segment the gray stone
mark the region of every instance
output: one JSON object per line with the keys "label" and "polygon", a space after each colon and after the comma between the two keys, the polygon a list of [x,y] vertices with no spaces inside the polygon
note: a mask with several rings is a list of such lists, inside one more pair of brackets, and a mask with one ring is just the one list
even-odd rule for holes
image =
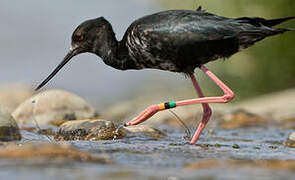
{"label": "gray stone", "polygon": [[39,125],[49,125],[47,124],[55,125],[59,125],[66,121],[70,120],[83,119],[94,118],[98,115],[93,108],[80,97],[76,95],[66,91],[62,90],[47,90],[49,91],[44,91],[28,99],[18,106],[16,110],[12,113],[12,117],[13,116],[20,126],[24,124],[34,124],[35,119]]}
{"label": "gray stone", "polygon": [[2,108],[0,108],[0,141],[7,141],[20,140],[21,138],[20,132],[18,127],[15,121],[11,115],[5,110]]}

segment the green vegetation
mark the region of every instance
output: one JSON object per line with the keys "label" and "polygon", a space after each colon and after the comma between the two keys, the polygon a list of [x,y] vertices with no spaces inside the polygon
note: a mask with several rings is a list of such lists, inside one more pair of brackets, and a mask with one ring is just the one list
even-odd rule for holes
{"label": "green vegetation", "polygon": [[[236,92],[236,99],[245,98],[290,88],[295,87],[295,48],[294,44],[295,40],[295,32],[288,32],[283,35],[268,38],[258,43],[252,47],[239,53],[224,61],[220,60],[209,64],[208,67],[210,68]],[[251,1],[247,0],[198,0],[187,0],[183,1],[179,0],[157,0],[157,2],[163,5],[163,9],[196,9],[200,4],[205,9],[213,13],[229,17],[248,16],[258,16],[268,18],[277,18],[289,16],[295,16],[295,0],[289,0],[278,1],[260,0]],[[206,78],[198,72],[199,79],[207,81],[202,83],[206,89],[206,95],[216,95],[218,88],[214,85],[208,82]],[[288,27],[295,28],[295,22],[294,20],[278,26],[281,27]],[[207,89],[211,91],[207,94]]]}

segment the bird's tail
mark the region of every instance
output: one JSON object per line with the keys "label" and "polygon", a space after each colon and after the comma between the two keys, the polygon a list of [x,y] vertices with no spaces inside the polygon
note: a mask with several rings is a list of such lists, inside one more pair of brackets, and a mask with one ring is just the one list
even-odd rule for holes
{"label": "bird's tail", "polygon": [[[295,16],[291,16],[293,17],[287,17],[283,18],[273,19],[268,20],[263,18],[255,17],[243,17],[235,19],[238,20],[238,21],[251,24],[255,26],[259,26],[263,25],[267,27],[271,27],[270,28],[277,25],[289,20],[294,19],[295,19]],[[291,29],[289,30],[293,30],[295,29]]]}
{"label": "bird's tail", "polygon": [[275,26],[289,20],[294,19],[295,19],[294,15],[293,17],[289,17],[274,19],[267,20],[262,18],[261,19],[260,23],[264,25],[264,26],[271,27]]}
{"label": "bird's tail", "polygon": [[259,27],[262,25],[271,29],[271,31],[265,31],[266,34],[270,35],[274,35],[283,33],[287,31],[291,31],[295,30],[295,28],[272,28],[272,27],[282,23],[289,20],[295,19],[295,16],[291,16],[293,17],[289,17],[274,19],[270,19],[268,20],[263,18],[255,17],[243,17],[235,19],[242,23],[246,23],[251,24],[255,26]]}
{"label": "bird's tail", "polygon": [[274,19],[267,20],[263,18],[253,17],[241,17],[243,18],[239,18],[235,19],[237,20],[241,23],[243,23],[250,24],[259,28],[259,30],[252,30],[240,32],[239,37],[240,42],[241,46],[240,49],[242,49],[246,48],[263,39],[266,37],[284,33],[284,32],[289,31],[295,30],[294,28],[273,28],[273,26],[277,25],[289,20],[294,19],[295,19],[295,17],[288,17],[284,18]]}

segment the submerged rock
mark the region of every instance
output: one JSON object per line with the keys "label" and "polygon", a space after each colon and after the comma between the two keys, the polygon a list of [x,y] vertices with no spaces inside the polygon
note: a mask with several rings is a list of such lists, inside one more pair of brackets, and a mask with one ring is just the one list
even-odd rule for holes
{"label": "submerged rock", "polygon": [[284,145],[288,147],[295,148],[295,132],[292,132],[289,136],[287,140],[285,142],[284,140]]}
{"label": "submerged rock", "polygon": [[58,126],[66,121],[80,119],[93,118],[97,116],[97,114],[93,108],[80,97],[76,95],[66,91],[62,90],[47,90],[49,91],[44,91],[32,97],[21,104],[18,107],[12,114],[15,119],[20,125],[25,124],[34,124],[36,120],[39,125],[47,125],[49,124]]}
{"label": "submerged rock", "polygon": [[0,148],[0,158],[5,159],[24,159],[37,161],[35,160],[41,160],[41,162],[47,163],[48,161],[53,162],[51,161],[61,160],[63,160],[59,162],[70,161],[68,160],[82,162],[104,163],[108,163],[112,162],[108,159],[103,157],[97,156],[95,156],[88,152],[80,150],[69,145],[65,144],[51,144],[33,143],[29,143],[27,144],[23,144],[17,145],[13,144],[8,146],[4,148]]}
{"label": "submerged rock", "polygon": [[150,137],[155,139],[164,138],[166,135],[162,132],[159,130],[146,125],[137,125],[135,126],[121,127],[120,130],[120,132],[123,136],[128,137]]}
{"label": "submerged rock", "polygon": [[60,127],[59,131],[55,137],[56,140],[106,140],[110,140],[114,138],[116,129],[113,123],[110,121],[99,119],[95,119],[91,120],[89,119],[85,119],[87,120],[82,120],[70,121],[63,123]]}
{"label": "submerged rock", "polygon": [[4,109],[0,108],[0,141],[7,141],[20,140],[21,138],[20,132],[18,127],[15,121],[11,115],[6,111]]}
{"label": "submerged rock", "polygon": [[241,128],[253,127],[262,126],[266,126],[267,124],[267,122],[263,117],[256,114],[251,113],[241,109],[234,112],[224,115],[221,122],[220,121],[219,126],[226,129]]}

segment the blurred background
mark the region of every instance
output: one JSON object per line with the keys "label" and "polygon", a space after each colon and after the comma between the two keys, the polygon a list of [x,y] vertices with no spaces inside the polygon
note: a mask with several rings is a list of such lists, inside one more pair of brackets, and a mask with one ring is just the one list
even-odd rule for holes
{"label": "blurred background", "polygon": [[[30,88],[35,88],[57,65],[67,52],[70,46],[70,38],[74,28],[86,19],[104,16],[112,24],[117,37],[120,40],[130,23],[141,16],[168,9],[195,9],[200,5],[205,9],[210,12],[229,17],[248,16],[261,16],[267,18],[276,18],[295,15],[295,0],[276,1],[260,0],[253,1],[245,0],[184,0],[107,0],[71,1],[67,0],[61,1],[46,1],[30,0],[24,1],[0,0],[0,20],[1,24],[0,33],[0,86],[11,91],[22,86],[11,86],[11,84],[25,84]],[[156,102],[189,98],[195,96],[190,80],[180,74],[154,70],[127,71],[123,72],[107,67],[97,56],[90,54],[83,54],[76,57],[61,70],[47,85],[44,89],[58,88],[65,89],[81,96],[93,104],[99,107],[104,104],[109,105],[117,101],[125,101],[129,99],[140,97],[146,94],[150,96],[155,95]],[[226,60],[221,60],[210,63],[208,67],[236,92],[235,102],[244,99],[275,91],[291,88],[295,86],[295,53],[294,49],[295,35],[293,31],[282,35],[269,38],[244,51],[237,54]],[[201,82],[202,88],[207,96],[221,94],[220,90],[197,69],[196,74]],[[284,24],[280,27],[290,27],[295,28],[295,21]]]}

